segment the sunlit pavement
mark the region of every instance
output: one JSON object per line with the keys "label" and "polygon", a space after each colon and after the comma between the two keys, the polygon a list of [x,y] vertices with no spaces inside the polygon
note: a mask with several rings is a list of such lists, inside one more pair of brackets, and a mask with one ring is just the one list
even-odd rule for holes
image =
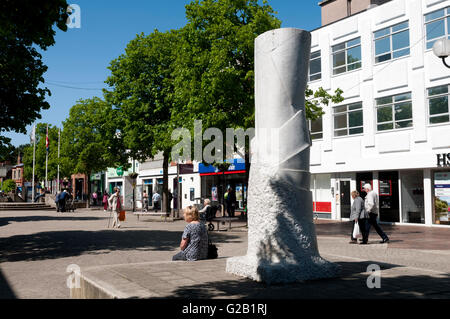
{"label": "sunlit pavement", "polygon": [[[224,273],[226,257],[244,255],[247,248],[247,236],[244,223],[235,223],[231,231],[212,232],[212,239],[219,248],[220,259],[211,261],[192,264],[188,274],[184,263],[176,265],[169,262],[177,250],[184,225],[184,221],[170,222],[156,222],[142,216],[139,221],[131,214],[127,214],[127,219],[119,230],[107,229],[109,214],[102,211],[78,210],[74,213],[57,213],[53,211],[15,212],[0,212],[0,298],[69,298],[69,290],[66,285],[68,275],[67,266],[75,264],[82,270],[94,268],[124,272],[124,276],[147,282],[149,296],[184,298],[189,295],[205,298],[363,298],[377,297],[421,298],[450,298],[450,230],[439,228],[381,225],[392,239],[390,244],[379,244],[379,236],[372,230],[370,238],[371,244],[367,246],[348,244],[350,228],[348,224],[325,221],[318,221],[316,226],[320,252],[323,257],[342,266],[341,278],[284,286],[271,287],[270,292],[265,286]],[[381,289],[368,289],[367,284],[371,265],[378,265],[381,269]],[[171,285],[164,284],[164,289],[154,291],[156,281],[161,282],[165,272],[169,272],[173,280]],[[194,279],[189,283],[184,280],[186,276]]]}

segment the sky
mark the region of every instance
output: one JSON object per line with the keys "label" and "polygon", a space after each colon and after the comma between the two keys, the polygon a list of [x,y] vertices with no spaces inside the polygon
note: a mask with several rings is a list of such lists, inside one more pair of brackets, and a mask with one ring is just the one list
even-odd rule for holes
{"label": "sky", "polygon": [[[54,126],[62,127],[62,122],[69,116],[69,109],[80,99],[84,99],[102,95],[101,89],[106,87],[104,82],[110,73],[107,68],[112,60],[123,54],[127,43],[140,33],[150,34],[155,28],[163,32],[167,30],[181,28],[186,24],[185,11],[185,5],[191,2],[190,0],[131,0],[125,1],[87,0],[69,1],[68,4],[77,4],[81,10],[81,28],[70,28],[65,32],[57,30],[55,38],[55,45],[42,52],[44,64],[48,66],[48,71],[44,74],[45,84],[51,91],[51,95],[46,98],[50,105],[50,109],[41,112],[42,118],[35,123],[48,123]],[[269,0],[268,3],[278,12],[277,16],[282,22],[282,27],[294,27],[310,31],[320,27],[321,21],[319,0]],[[29,143],[29,135],[13,133],[3,134],[12,139],[12,144],[16,146]],[[27,132],[31,131],[30,125]]]}

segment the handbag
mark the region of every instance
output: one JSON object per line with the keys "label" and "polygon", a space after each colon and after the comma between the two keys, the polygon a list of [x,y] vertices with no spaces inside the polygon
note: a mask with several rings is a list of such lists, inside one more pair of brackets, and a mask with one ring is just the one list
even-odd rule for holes
{"label": "handbag", "polygon": [[208,252],[207,259],[214,259],[218,258],[218,247],[217,249],[216,245],[212,244],[211,240],[208,240]]}
{"label": "handbag", "polygon": [[353,238],[357,238],[360,234],[360,230],[359,226],[358,221],[355,221],[353,231]]}
{"label": "handbag", "polygon": [[119,214],[118,218],[120,222],[121,221],[125,221],[125,217],[126,213],[125,211],[120,211]]}

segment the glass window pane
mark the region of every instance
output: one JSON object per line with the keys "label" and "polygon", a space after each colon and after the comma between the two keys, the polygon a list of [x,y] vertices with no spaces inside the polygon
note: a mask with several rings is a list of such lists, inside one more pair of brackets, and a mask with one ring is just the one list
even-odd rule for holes
{"label": "glass window pane", "polygon": [[377,126],[378,131],[390,130],[393,129],[393,124],[391,123],[387,123],[389,124],[381,124]]}
{"label": "glass window pane", "polygon": [[341,43],[343,44],[339,44],[332,47],[332,51],[333,53],[338,51],[346,49],[345,48],[345,43]]}
{"label": "glass window pane", "polygon": [[311,53],[311,59],[314,59],[320,57],[321,54],[320,51],[316,51],[316,52]]}
{"label": "glass window pane", "polygon": [[404,56],[409,55],[410,51],[410,49],[408,48],[406,49],[405,49],[393,52],[393,57],[394,59],[397,58]]}
{"label": "glass window pane", "polygon": [[442,17],[445,15],[444,9],[443,9],[441,10],[440,10],[430,13],[425,16],[425,21],[427,22],[433,20],[437,18]]}
{"label": "glass window pane", "polygon": [[396,105],[395,106],[395,119],[396,121],[410,119],[412,118],[412,103],[410,102],[406,102],[404,103],[400,103]]}
{"label": "glass window pane", "polygon": [[362,108],[362,103],[360,102],[361,103],[357,103],[349,105],[349,108],[348,106],[349,110],[363,109]]}
{"label": "glass window pane", "polygon": [[413,125],[413,124],[412,120],[408,121],[404,121],[398,122],[395,123],[395,127],[396,129],[412,127]]}
{"label": "glass window pane", "polygon": [[391,50],[390,45],[390,37],[388,37],[378,40],[375,41],[375,55],[379,55],[390,51]]}
{"label": "glass window pane", "polygon": [[392,103],[393,99],[393,97],[391,96],[387,96],[389,97],[384,97],[376,99],[376,104],[379,105],[383,105]]}
{"label": "glass window pane", "polygon": [[310,74],[314,74],[322,72],[321,71],[321,59],[318,59],[311,61],[310,66]]}
{"label": "glass window pane", "polygon": [[348,66],[348,71],[355,70],[361,68],[361,62],[357,62],[359,63],[355,63]]}
{"label": "glass window pane", "polygon": [[438,114],[447,113],[449,112],[448,103],[448,96],[441,96],[443,97],[433,98],[435,99],[430,99],[429,104],[430,111],[430,115],[434,115]]}
{"label": "glass window pane", "polygon": [[400,32],[393,35],[392,34],[393,49],[394,51],[400,49],[409,47],[410,43],[409,38],[409,30],[405,30],[407,31]]}
{"label": "glass window pane", "polygon": [[314,140],[321,139],[323,138],[323,134],[322,133],[319,133],[315,134],[311,134],[311,139]]}
{"label": "glass window pane", "polygon": [[430,96],[435,95],[444,94],[448,93],[448,85],[443,85],[445,86],[441,86],[428,89],[428,95]]}
{"label": "glass window pane", "polygon": [[346,64],[346,61],[345,52],[339,52],[341,53],[334,54],[333,57],[333,67],[337,67],[342,66]]}
{"label": "glass window pane", "polygon": [[348,129],[343,129],[345,130],[336,130],[334,136],[335,134],[335,137],[343,136],[347,136],[348,135],[347,130]]}
{"label": "glass window pane", "polygon": [[347,115],[345,114],[341,114],[343,115],[335,115],[334,120],[334,128],[337,129],[346,128],[347,126]]}
{"label": "glass window pane", "polygon": [[347,105],[343,105],[345,106],[339,106],[334,108],[334,113],[339,113],[348,111],[347,110]]}
{"label": "glass window pane", "polygon": [[350,135],[357,134],[362,134],[363,132],[363,128],[362,127],[358,128],[350,129],[349,132]]}
{"label": "glass window pane", "polygon": [[363,112],[361,111],[358,111],[354,112],[349,112],[348,117],[349,115],[349,127],[353,127],[362,126],[363,124]]}
{"label": "glass window pane", "polygon": [[429,40],[441,37],[445,35],[445,20],[442,19],[431,23],[426,25],[426,34],[427,40]]}
{"label": "glass window pane", "polygon": [[395,96],[394,97],[394,101],[397,102],[409,100],[411,100],[411,93],[404,93],[406,94],[402,94]]}
{"label": "glass window pane", "polygon": [[347,47],[350,47],[360,44],[360,38],[358,38],[347,42]]}
{"label": "glass window pane", "polygon": [[448,115],[443,115],[445,116],[431,117],[430,120],[430,124],[432,124],[445,123],[450,121],[450,116]]}
{"label": "glass window pane", "polygon": [[319,119],[311,121],[311,132],[315,133],[318,132],[322,132],[322,118],[319,118]]}
{"label": "glass window pane", "polygon": [[361,61],[361,47],[359,46],[357,47],[352,48],[348,50],[347,51],[347,63],[350,64],[356,62]]}
{"label": "glass window pane", "polygon": [[436,40],[431,40],[433,41],[428,41],[426,47],[427,51],[429,49],[432,49],[434,44]]}
{"label": "glass window pane", "polygon": [[377,109],[377,122],[380,123],[385,122],[392,121],[392,110],[391,106],[387,106],[389,107],[381,107]]}
{"label": "glass window pane", "polygon": [[391,59],[391,53],[386,54],[381,56],[376,57],[375,61],[376,63],[380,63]]}
{"label": "glass window pane", "polygon": [[311,75],[310,77],[310,81],[313,81],[321,79],[321,73],[317,73],[319,74]]}
{"label": "glass window pane", "polygon": [[346,72],[346,67],[344,66],[336,69],[334,69],[333,73],[334,75],[339,74]]}
{"label": "glass window pane", "polygon": [[447,18],[447,34],[450,35],[450,16],[448,17]]}
{"label": "glass window pane", "polygon": [[398,31],[409,27],[409,23],[407,20],[406,22],[396,25],[392,27],[392,32],[396,32]]}
{"label": "glass window pane", "polygon": [[388,35],[390,32],[390,28],[387,28],[380,30],[374,33],[376,39],[383,36]]}

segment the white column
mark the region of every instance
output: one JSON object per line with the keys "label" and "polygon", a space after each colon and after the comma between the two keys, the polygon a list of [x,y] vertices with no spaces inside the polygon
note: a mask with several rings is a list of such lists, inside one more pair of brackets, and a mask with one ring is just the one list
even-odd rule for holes
{"label": "white column", "polygon": [[434,191],[433,189],[432,180],[431,169],[424,169],[424,179],[423,183],[424,189],[424,207],[425,221],[425,225],[429,226],[433,225],[433,209],[434,211],[433,205],[434,207],[433,200],[433,196],[432,192]]}

